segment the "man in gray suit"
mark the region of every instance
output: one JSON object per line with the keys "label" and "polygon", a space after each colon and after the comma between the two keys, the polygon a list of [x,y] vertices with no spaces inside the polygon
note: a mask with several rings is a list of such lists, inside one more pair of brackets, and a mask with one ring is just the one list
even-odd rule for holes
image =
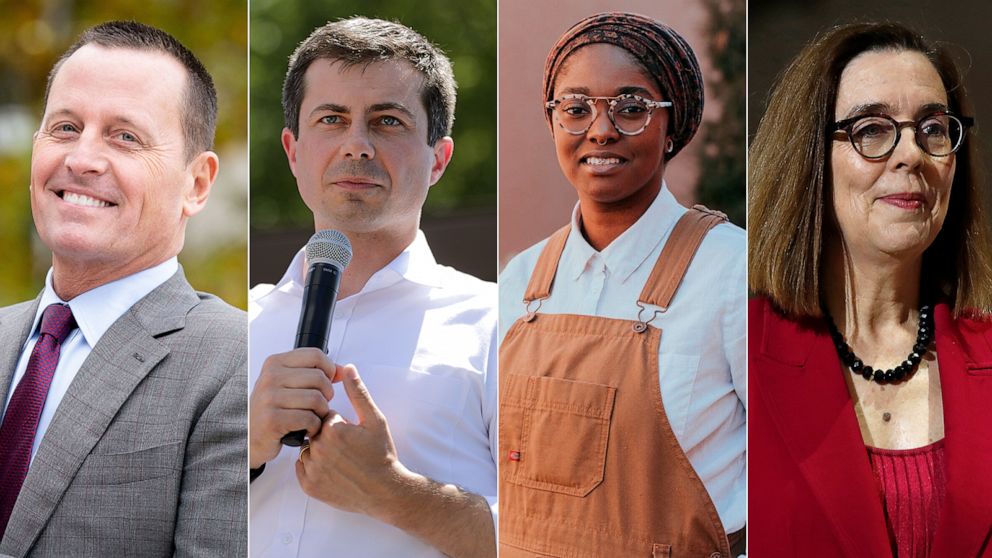
{"label": "man in gray suit", "polygon": [[43,118],[33,144],[30,192],[33,216],[40,238],[52,252],[52,265],[39,298],[0,310],[0,391],[4,413],[0,428],[0,556],[244,556],[246,552],[246,315],[212,296],[193,291],[175,258],[183,246],[186,220],[203,209],[218,170],[218,158],[211,150],[216,121],[216,93],[207,70],[181,43],[160,30],[131,22],[112,22],[91,28],[59,59],[49,77]]}

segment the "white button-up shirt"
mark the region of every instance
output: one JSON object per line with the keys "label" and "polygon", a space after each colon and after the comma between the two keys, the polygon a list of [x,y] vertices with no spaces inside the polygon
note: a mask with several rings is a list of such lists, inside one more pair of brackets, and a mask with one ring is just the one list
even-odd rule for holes
{"label": "white button-up shirt", "polygon": [[[336,301],[328,344],[328,354],[333,362],[355,364],[374,401],[387,419],[400,461],[408,468],[442,483],[451,483],[487,499],[496,518],[496,319],[496,286],[436,263],[422,233],[416,239],[401,255],[373,275],[358,294]],[[305,495],[294,471],[299,449],[285,447],[250,486],[250,555],[257,557],[339,557],[366,556],[441,557],[442,553],[399,529],[363,515],[341,511]],[[253,287],[249,299],[251,385],[257,380],[264,360],[271,354],[292,350],[301,307],[305,272],[303,251],[299,252],[278,284]],[[337,389],[329,405],[349,421],[357,419],[343,390]]]}
{"label": "white button-up shirt", "polygon": [[[746,523],[746,240],[744,230],[730,224],[720,224],[706,235],[668,309],[650,324],[663,330],[659,352],[659,372],[662,401],[675,435],[713,500],[727,533],[741,529]],[[571,231],[562,254],[550,298],[542,302],[540,314],[576,314],[636,320],[639,309],[636,302],[676,222],[685,212],[665,186],[642,217],[600,253],[590,246],[580,232],[578,204],[573,212]],[[499,277],[500,295],[500,341],[515,321],[525,314],[523,295],[546,239],[513,258]]]}
{"label": "white button-up shirt", "polygon": [[[80,368],[96,344],[108,329],[129,309],[137,302],[174,275],[178,269],[178,260],[174,257],[153,267],[100,286],[78,295],[68,303],[78,327],[71,332],[60,348],[59,359],[40,418],[31,453],[32,461],[60,403]],[[54,291],[52,284],[52,272],[50,268],[46,280],[30,335],[23,347],[4,406],[5,411],[17,386],[25,374],[30,355],[40,335],[40,323],[44,311],[50,304],[66,304]]]}

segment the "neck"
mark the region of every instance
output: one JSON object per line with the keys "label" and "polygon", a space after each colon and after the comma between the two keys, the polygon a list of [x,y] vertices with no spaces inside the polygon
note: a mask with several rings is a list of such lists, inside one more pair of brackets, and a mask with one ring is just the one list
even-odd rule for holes
{"label": "neck", "polygon": [[89,262],[83,263],[68,261],[53,255],[52,272],[52,285],[53,289],[60,299],[68,302],[80,295],[98,287],[129,276],[162,263],[173,256],[149,263],[132,262],[128,265],[113,267],[95,265]]}
{"label": "neck", "polygon": [[886,329],[895,326],[903,326],[911,321],[914,328],[920,305],[920,282],[922,257],[903,258],[886,256],[882,257],[864,257],[852,252],[841,240],[829,241],[825,256],[824,268],[831,271],[825,274],[825,302],[827,309],[841,333],[850,340],[860,337],[874,338]]}
{"label": "neck", "polygon": [[614,202],[601,202],[584,196],[580,196],[581,231],[586,239],[595,250],[600,251],[604,249],[640,219],[656,198],[660,191],[660,182],[656,188],[641,188],[636,194],[625,199]]}
{"label": "neck", "polygon": [[361,291],[373,274],[379,271],[392,261],[415,240],[417,232],[417,226],[400,234],[389,232],[378,231],[366,233],[345,232],[352,246],[353,257],[342,276],[341,283],[339,287],[339,299],[345,298]]}

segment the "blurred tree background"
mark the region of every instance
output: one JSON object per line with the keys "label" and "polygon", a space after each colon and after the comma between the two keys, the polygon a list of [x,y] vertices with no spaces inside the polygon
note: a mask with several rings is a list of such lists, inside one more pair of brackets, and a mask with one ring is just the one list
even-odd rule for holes
{"label": "blurred tree background", "polygon": [[[495,277],[496,129],[496,0],[469,0],[458,2],[447,0],[340,0],[315,2],[300,0],[251,0],[250,90],[251,96],[251,196],[252,282],[277,280],[294,253],[313,232],[313,217],[300,199],[279,138],[284,124],[281,106],[281,90],[290,54],[316,27],[335,20],[356,15],[396,21],[413,28],[442,49],[452,61],[458,89],[454,129],[455,149],[453,159],[440,182],[431,188],[424,211],[424,227],[438,261],[464,269],[469,266],[457,255],[450,259],[443,239],[460,240],[462,245],[487,254],[477,259],[489,268],[476,275]],[[491,231],[491,240],[468,241],[485,228]],[[263,266],[273,270],[268,273],[257,273]]]}
{"label": "blurred tree background", "polygon": [[0,306],[34,298],[43,286],[45,274],[52,263],[49,250],[39,242],[32,222],[28,192],[32,136],[40,123],[46,76],[59,55],[88,27],[113,19],[131,19],[157,27],[175,36],[201,59],[212,75],[218,91],[220,112],[215,147],[221,161],[219,174],[206,210],[189,221],[186,246],[179,258],[193,287],[211,292],[240,307],[246,308],[247,246],[247,8],[245,0],[172,0],[164,3],[135,0],[0,0],[0,118],[0,251]]}
{"label": "blurred tree background", "polygon": [[709,19],[707,34],[709,38],[707,46],[718,79],[714,80],[713,93],[723,111],[722,117],[704,123],[702,136],[703,144],[700,163],[701,171],[698,194],[700,203],[727,213],[733,223],[746,227],[746,198],[744,185],[746,181],[746,155],[745,130],[746,108],[746,8],[744,0],[706,0],[705,4]]}

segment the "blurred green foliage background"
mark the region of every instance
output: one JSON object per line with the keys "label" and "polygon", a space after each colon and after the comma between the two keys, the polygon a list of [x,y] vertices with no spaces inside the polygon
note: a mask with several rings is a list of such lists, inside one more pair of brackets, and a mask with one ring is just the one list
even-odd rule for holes
{"label": "blurred green foliage background", "polygon": [[202,60],[212,75],[218,90],[220,111],[215,148],[221,159],[219,176],[205,211],[188,222],[186,247],[179,258],[193,287],[211,292],[240,307],[246,308],[247,262],[247,8],[245,0],[171,0],[163,3],[133,0],[0,0],[0,141],[0,306],[34,298],[43,286],[45,274],[51,263],[49,251],[37,239],[32,221],[28,191],[32,135],[40,122],[45,81],[54,62],[85,28],[113,19],[132,19],[157,27],[174,35]]}
{"label": "blurred green foliage background", "polygon": [[313,229],[312,216],[300,199],[280,142],[284,120],[280,102],[282,85],[289,57],[298,44],[317,27],[331,21],[355,15],[398,21],[416,30],[438,46],[451,58],[458,87],[458,96],[454,128],[455,154],[441,182],[430,190],[424,213],[430,217],[496,206],[496,0],[468,0],[456,2],[448,0],[339,0],[318,2],[298,0],[251,0],[250,90],[251,94],[251,232],[284,229]]}

